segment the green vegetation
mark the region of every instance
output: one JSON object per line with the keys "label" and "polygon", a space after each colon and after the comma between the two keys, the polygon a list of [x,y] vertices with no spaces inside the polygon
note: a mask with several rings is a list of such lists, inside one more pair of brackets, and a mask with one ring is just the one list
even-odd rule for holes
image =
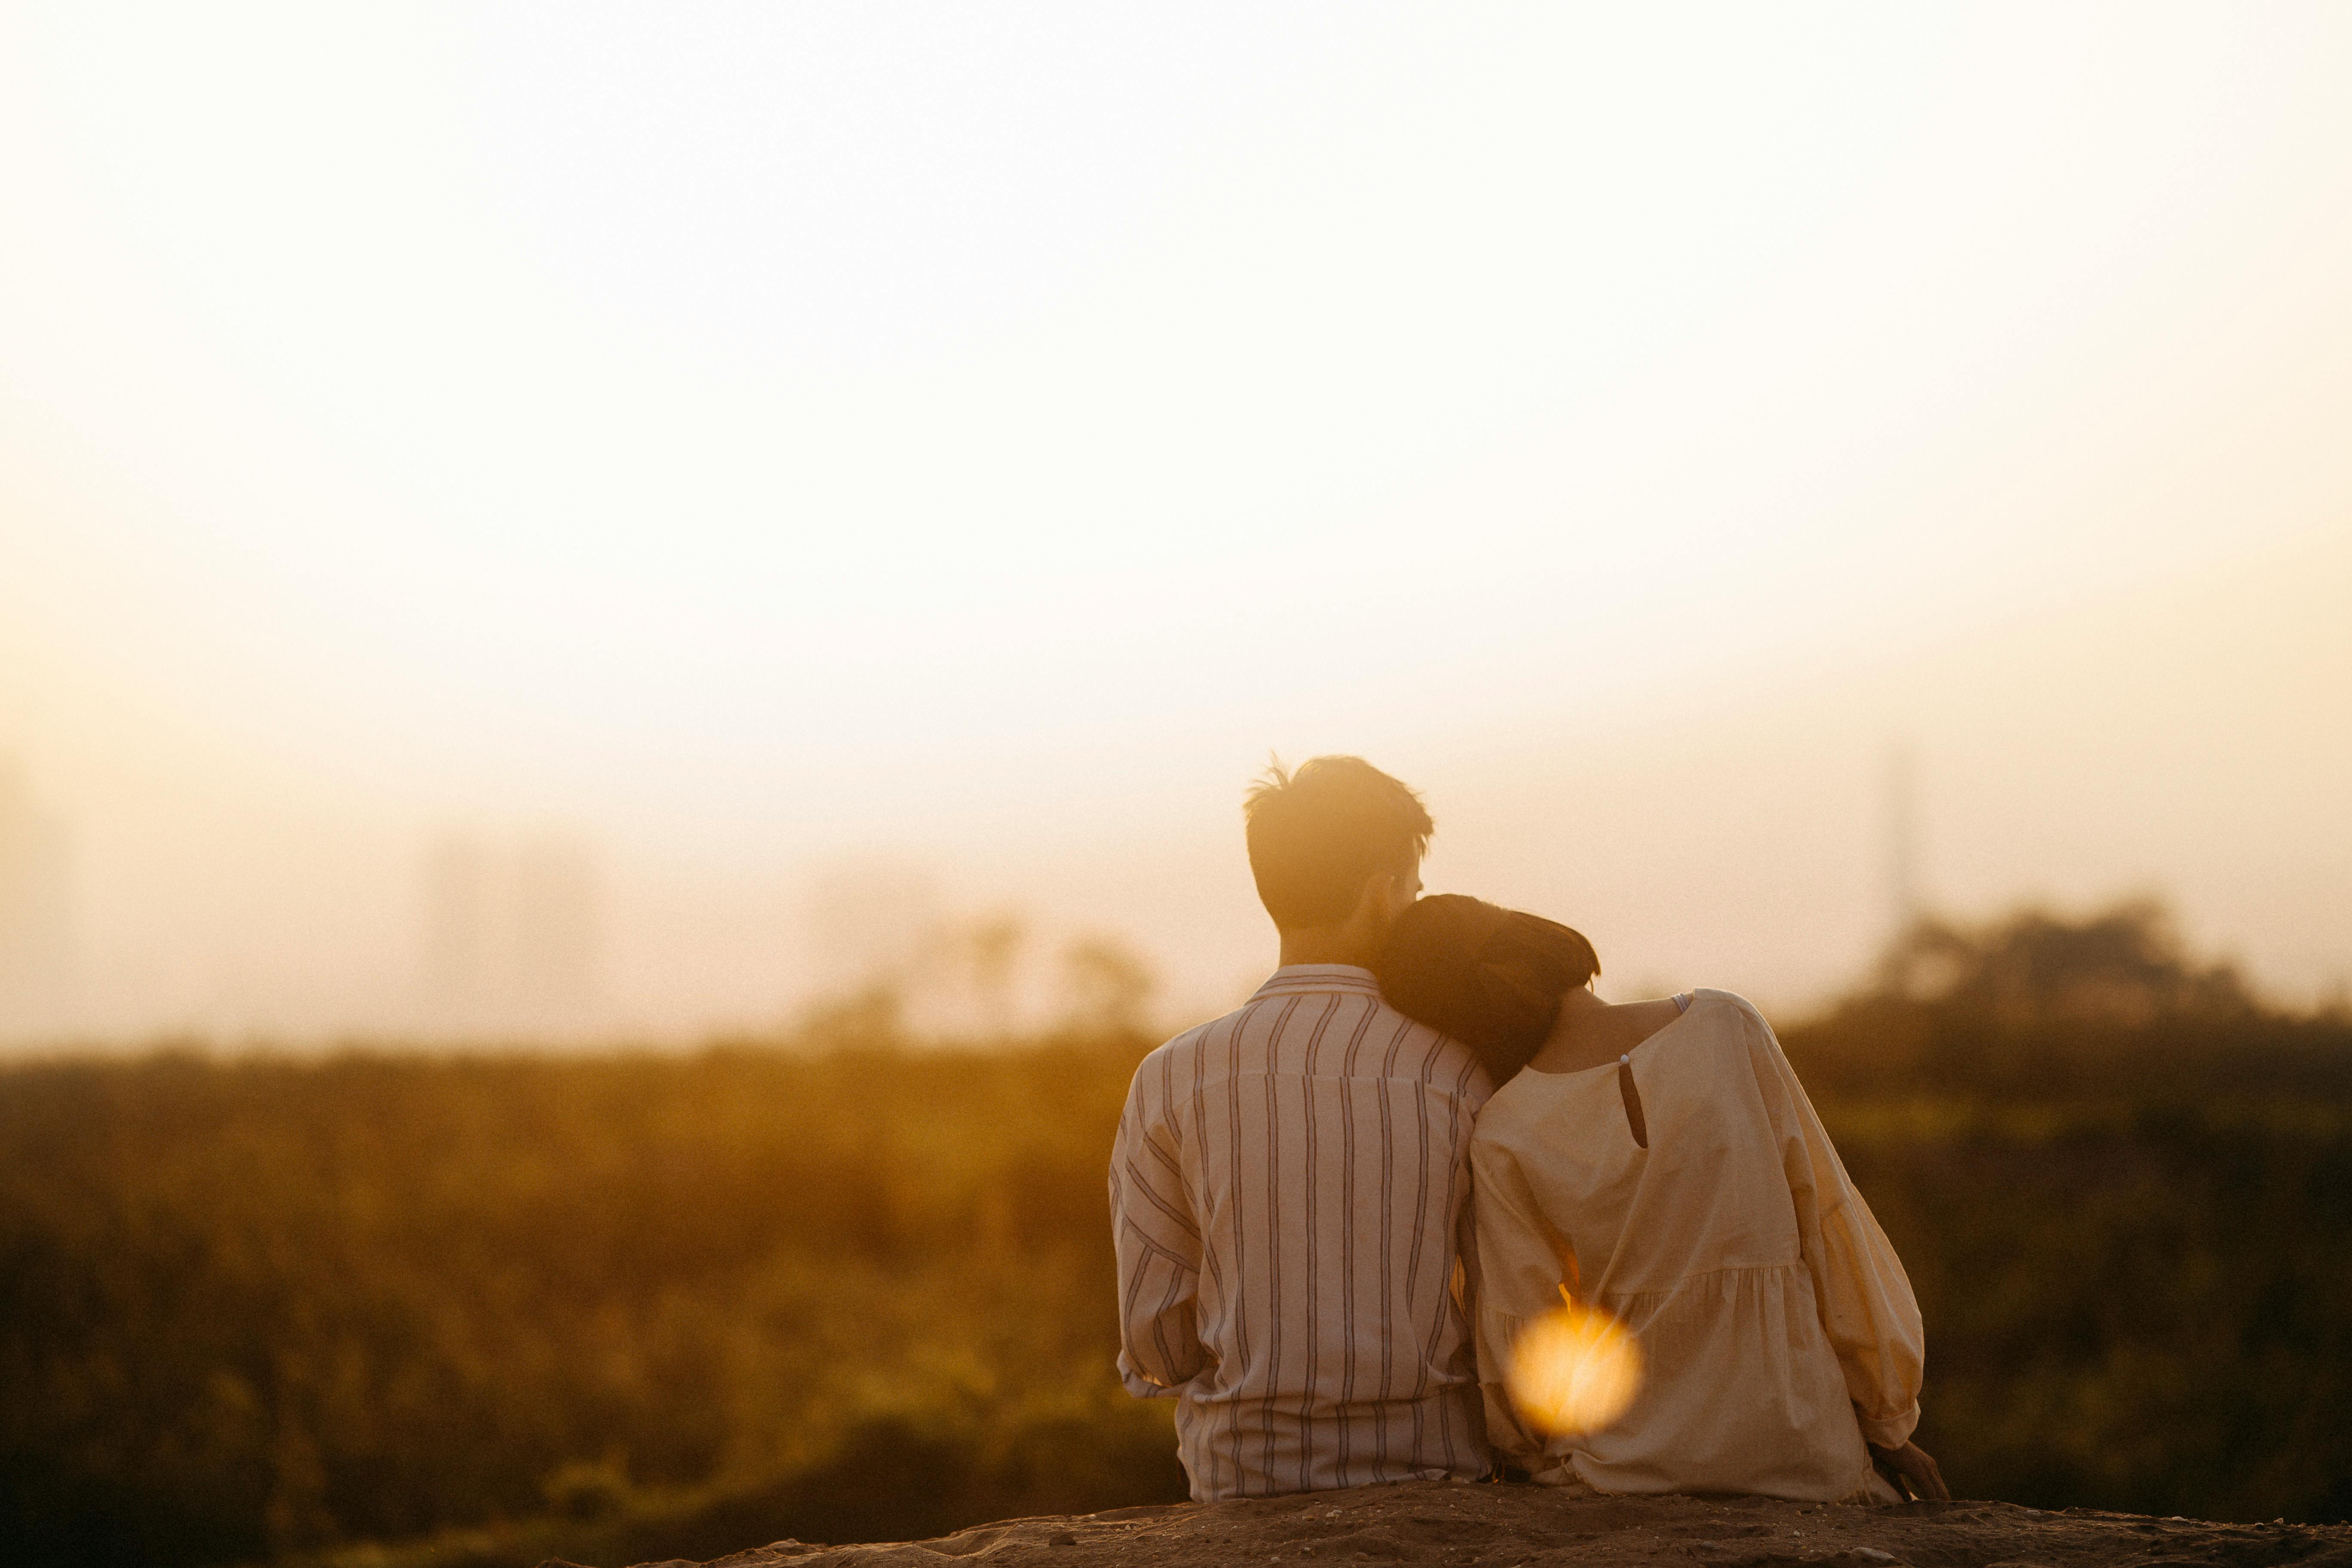
{"label": "green vegetation", "polygon": [[[1165,1411],[1117,1390],[1103,1166],[1125,1080],[1148,1042],[1111,1028],[991,1052],[915,1049],[871,1009],[817,1019],[793,1039],[677,1058],[348,1054],[323,1060],[150,1058],[33,1064],[0,1072],[0,1536],[20,1563],[530,1564],[549,1554],[606,1563],[718,1553],[787,1535],[826,1541],[923,1536],[981,1519],[1181,1498]],[[2073,925],[2029,917],[1981,932],[1924,929],[1874,991],[1786,1037],[1833,1133],[1908,1265],[1930,1323],[1927,1443],[1964,1493],[2171,1513],[2337,1520],[2352,1503],[2352,1020],[2278,1016],[2174,951],[2150,910]]]}
{"label": "green vegetation", "polygon": [[2226,967],[2197,967],[2180,952],[2155,908],[2131,905],[2076,924],[2030,913],[1979,932],[1927,926],[1890,959],[1884,984],[1786,1040],[1851,1170],[1905,1258],[1928,1324],[1928,1379],[1921,1438],[1961,1490],[2051,1508],[2073,1505],[2235,1520],[2337,1521],[2352,1515],[2352,1021],[2340,1011],[2298,1018],[2261,1008]]}

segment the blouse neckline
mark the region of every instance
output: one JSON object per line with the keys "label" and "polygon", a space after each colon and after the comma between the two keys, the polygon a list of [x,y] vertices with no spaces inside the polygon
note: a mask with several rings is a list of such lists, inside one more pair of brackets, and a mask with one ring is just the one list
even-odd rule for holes
{"label": "blouse neckline", "polygon": [[1522,1068],[1519,1076],[1534,1075],[1538,1078],[1563,1082],[1608,1069],[1613,1069],[1629,1060],[1632,1054],[1643,1048],[1674,1028],[1689,1016],[1696,999],[1695,992],[1684,992],[1672,997],[1678,1005],[1677,1015],[1635,1044],[1619,1058],[1582,1068],[1557,1071],[1538,1068],[1531,1064]]}

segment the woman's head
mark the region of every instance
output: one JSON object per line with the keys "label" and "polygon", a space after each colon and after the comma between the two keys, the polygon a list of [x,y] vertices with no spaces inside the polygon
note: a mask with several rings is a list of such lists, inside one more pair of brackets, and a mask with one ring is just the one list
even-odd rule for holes
{"label": "woman's head", "polygon": [[1406,1015],[1464,1042],[1480,1058],[1497,1087],[1526,1066],[1546,1039],[1556,1019],[1563,994],[1587,984],[1601,967],[1590,942],[1579,932],[1553,921],[1458,894],[1423,898],[1398,916],[1374,968],[1388,1002]]}

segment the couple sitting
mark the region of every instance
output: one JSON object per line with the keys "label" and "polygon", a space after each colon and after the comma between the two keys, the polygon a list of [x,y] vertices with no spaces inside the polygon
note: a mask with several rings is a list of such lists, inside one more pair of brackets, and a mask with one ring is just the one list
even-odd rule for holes
{"label": "couple sitting", "polygon": [[[1543,1482],[1612,1493],[1717,1492],[1858,1503],[1947,1495],[1932,1459],[1912,1444],[1923,1360],[1923,1324],[1902,1266],[1843,1168],[1768,1024],[1746,1000],[1717,990],[1611,1005],[1587,987],[1601,966],[1586,939],[1563,925],[1457,896],[1420,899],[1419,864],[1433,826],[1416,793],[1359,759],[1325,756],[1257,784],[1246,804],[1248,853],[1259,892],[1281,935],[1280,968],[1243,1007],[1155,1049],[1135,1074],[1110,1171],[1126,1386],[1141,1396],[1176,1396],[1180,1454],[1199,1501],[1517,1470]],[[1550,1432],[1511,1394],[1511,1355],[1524,1328],[1561,1306],[1562,1291],[1616,1318],[1637,1342],[1645,1374],[1623,1413],[1591,1430]]]}

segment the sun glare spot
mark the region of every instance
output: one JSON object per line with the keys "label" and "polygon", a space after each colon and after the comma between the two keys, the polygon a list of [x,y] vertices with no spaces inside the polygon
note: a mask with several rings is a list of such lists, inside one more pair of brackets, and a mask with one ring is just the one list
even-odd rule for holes
{"label": "sun glare spot", "polygon": [[1577,1303],[1563,1287],[1563,1306],[1531,1323],[1515,1342],[1507,1385],[1515,1405],[1528,1424],[1549,1436],[1574,1436],[1607,1426],[1623,1413],[1638,1392],[1643,1375],[1642,1355],[1633,1334],[1610,1313]]}

